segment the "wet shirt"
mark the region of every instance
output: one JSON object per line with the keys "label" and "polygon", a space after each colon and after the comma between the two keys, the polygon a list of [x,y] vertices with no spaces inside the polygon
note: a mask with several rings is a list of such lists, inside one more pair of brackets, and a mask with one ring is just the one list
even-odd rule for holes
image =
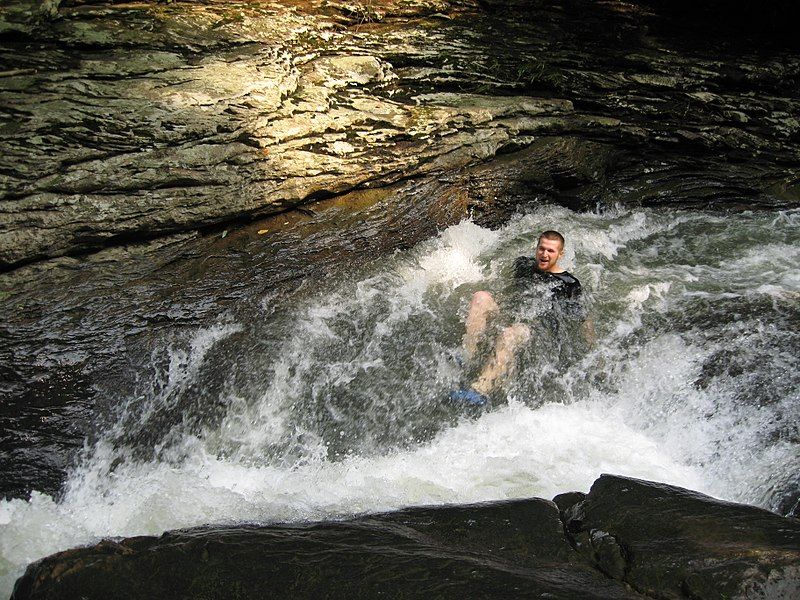
{"label": "wet shirt", "polygon": [[579,280],[569,272],[553,273],[543,271],[537,268],[535,258],[522,256],[515,260],[514,267],[515,288],[524,296],[534,296],[541,301],[543,295],[548,295],[553,308],[564,316],[573,319],[583,319],[585,316],[581,300],[582,290]]}

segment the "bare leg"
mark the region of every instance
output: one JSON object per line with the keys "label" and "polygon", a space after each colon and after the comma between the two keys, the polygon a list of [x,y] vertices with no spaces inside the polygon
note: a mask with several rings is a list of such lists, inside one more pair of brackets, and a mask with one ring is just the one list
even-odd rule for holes
{"label": "bare leg", "polygon": [[466,332],[462,341],[467,360],[473,358],[476,354],[479,342],[486,329],[489,318],[496,313],[500,308],[490,293],[485,291],[478,291],[473,296],[471,302],[469,311],[466,322]]}
{"label": "bare leg", "polygon": [[530,339],[532,331],[525,325],[518,323],[504,329],[498,337],[495,347],[493,356],[483,369],[478,378],[470,387],[484,396],[491,394],[499,380],[507,376],[515,364],[515,356],[518,349]]}

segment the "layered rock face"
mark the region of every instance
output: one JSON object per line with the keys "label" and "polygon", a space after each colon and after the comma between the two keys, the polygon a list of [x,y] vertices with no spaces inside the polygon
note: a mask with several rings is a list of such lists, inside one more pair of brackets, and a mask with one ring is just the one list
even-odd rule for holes
{"label": "layered rock face", "polygon": [[130,538],[62,552],[31,565],[17,585],[12,599],[201,597],[206,598],[351,598],[356,597],[439,598],[689,598],[693,599],[794,598],[800,594],[800,522],[756,508],[722,502],[688,490],[639,480],[606,475],[596,481],[588,495],[573,493],[556,497],[556,503],[535,499],[462,506],[414,508],[337,523],[209,528],[170,532],[162,536]]}
{"label": "layered rock face", "polygon": [[[7,76],[3,102],[14,109],[8,124],[8,166],[3,188],[6,231],[1,252],[4,266],[143,236],[149,237],[226,221],[239,216],[275,212],[300,203],[367,185],[385,185],[400,178],[444,171],[491,156],[515,135],[526,117],[546,118],[572,111],[569,101],[461,95],[419,98],[403,85],[386,52],[426,57],[429,33],[443,37],[431,23],[414,25],[406,32],[396,25],[371,34],[357,30],[375,16],[305,14],[306,6],[218,3],[205,5],[62,8],[63,16],[45,29],[55,42],[29,64]],[[445,4],[422,5],[410,12],[450,8]],[[440,38],[443,52],[452,42]]]}
{"label": "layered rock face", "polygon": [[129,3],[16,3],[2,17],[0,45],[0,124],[4,148],[0,161],[0,269],[9,270],[38,260],[81,253],[269,214],[360,188],[385,186],[403,179],[434,177],[528,147],[539,151],[533,162],[543,166],[518,176],[530,199],[553,199],[578,207],[613,202],[646,203],[679,202],[697,205],[795,205],[798,201],[798,57],[787,50],[731,38],[682,39],[670,20],[657,13],[658,3],[642,5],[568,0],[558,3],[484,3],[420,0],[413,2],[286,2]]}
{"label": "layered rock face", "polygon": [[[482,222],[497,222],[522,203],[552,201],[579,208],[624,204],[727,208],[796,207],[800,201],[800,125],[797,119],[800,58],[783,38],[752,38],[742,26],[716,31],[713,16],[684,23],[662,2],[615,2],[330,1],[86,2],[7,2],[0,14],[0,266],[0,374],[9,395],[8,414],[32,409],[36,424],[12,424],[21,431],[0,462],[12,494],[27,495],[29,471],[54,494],[93,410],[94,381],[109,379],[109,366],[161,327],[192,324],[242,300],[244,288],[282,289],[338,260],[406,247],[469,214]],[[558,506],[537,500],[463,509],[416,509],[343,523],[261,528],[204,529],[119,541],[63,553],[32,566],[17,588],[17,598],[96,597],[265,597],[351,595],[549,597],[788,598],[797,596],[797,522],[755,509],[726,505],[669,487],[603,477],[590,494],[558,497]],[[65,406],[64,415],[45,422],[34,410],[39,397]],[[43,430],[65,447],[36,442]],[[320,231],[341,233],[336,246]],[[99,299],[122,298],[111,308]]]}

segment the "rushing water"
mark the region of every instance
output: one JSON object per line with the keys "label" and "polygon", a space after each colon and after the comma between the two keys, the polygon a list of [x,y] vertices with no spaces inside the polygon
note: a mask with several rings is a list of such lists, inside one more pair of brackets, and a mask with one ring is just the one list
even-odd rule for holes
{"label": "rushing water", "polygon": [[[599,474],[607,472],[670,482],[724,498],[788,512],[798,497],[799,431],[800,211],[730,214],[625,210],[580,215],[553,206],[514,219],[498,232],[465,221],[413,250],[375,261],[369,271],[310,285],[291,306],[276,305],[276,296],[264,295],[258,320],[222,315],[216,324],[159,340],[140,368],[135,393],[107,402],[114,407],[99,417],[97,441],[89,444],[58,498],[35,492],[29,498],[0,501],[0,594],[6,595],[26,564],[49,553],[106,536],[129,536],[206,523],[295,521],[332,518],[411,505],[554,495],[568,490],[586,490]],[[559,228],[569,240],[563,265],[581,278],[598,341],[588,347],[577,332],[538,336],[493,408],[477,417],[457,414],[443,399],[467,377],[458,359],[465,312],[472,292],[487,288],[502,296],[514,257],[530,252],[537,230]]]}

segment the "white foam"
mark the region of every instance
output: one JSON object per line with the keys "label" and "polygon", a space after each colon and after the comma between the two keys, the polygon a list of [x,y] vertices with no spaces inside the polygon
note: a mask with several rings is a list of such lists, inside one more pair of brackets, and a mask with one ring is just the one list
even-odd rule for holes
{"label": "white foam", "polygon": [[516,403],[445,431],[431,443],[415,450],[371,458],[353,457],[338,463],[320,459],[289,470],[231,462],[208,454],[199,442],[190,442],[192,456],[181,464],[128,462],[110,473],[102,455],[111,450],[98,449],[92,470],[86,471],[60,503],[38,493],[28,502],[17,500],[1,503],[2,556],[16,567],[65,547],[92,542],[100,537],[157,534],[165,530],[202,524],[249,521],[268,522],[331,518],[414,505],[477,501],[534,496],[549,497],[567,490],[587,491],[593,480],[603,472],[625,473],[644,478],[670,481],[696,488],[702,483],[696,473],[673,460],[668,453],[621,421],[609,420],[600,404],[547,405],[535,410]]}
{"label": "white foam", "polygon": [[462,284],[480,281],[487,276],[486,267],[480,261],[481,255],[491,248],[498,240],[498,233],[481,227],[470,221],[464,221],[457,225],[448,228],[431,244],[422,246],[418,251],[417,257],[412,263],[402,266],[399,271],[406,288],[418,295],[435,285],[446,285],[452,288]]}

